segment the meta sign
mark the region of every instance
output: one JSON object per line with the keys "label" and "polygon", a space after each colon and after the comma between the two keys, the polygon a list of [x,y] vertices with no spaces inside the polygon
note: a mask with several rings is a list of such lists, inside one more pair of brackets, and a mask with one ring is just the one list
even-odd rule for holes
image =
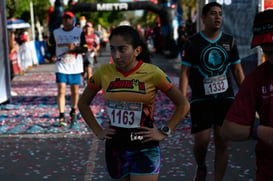
{"label": "meta sign", "polygon": [[98,3],[97,6],[97,11],[121,11],[128,10],[128,4],[126,3]]}

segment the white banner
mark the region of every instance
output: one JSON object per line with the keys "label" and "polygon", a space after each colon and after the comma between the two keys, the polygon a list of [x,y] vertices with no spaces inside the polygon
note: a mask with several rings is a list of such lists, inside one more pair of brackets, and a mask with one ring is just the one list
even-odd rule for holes
{"label": "white banner", "polygon": [[11,101],[10,86],[11,81],[10,70],[10,62],[8,58],[7,30],[6,27],[6,14],[5,6],[6,8],[5,0],[4,1],[0,1],[0,103],[6,102],[7,101]]}

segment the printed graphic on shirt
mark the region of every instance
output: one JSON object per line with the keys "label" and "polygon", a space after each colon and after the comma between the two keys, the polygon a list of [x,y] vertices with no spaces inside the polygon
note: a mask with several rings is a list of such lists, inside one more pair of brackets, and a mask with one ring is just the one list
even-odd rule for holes
{"label": "printed graphic on shirt", "polygon": [[224,73],[228,64],[227,49],[230,50],[230,46],[228,44],[224,44],[220,47],[217,43],[213,46],[209,46],[205,47],[203,51],[201,53],[201,64],[200,71],[201,71],[206,75],[210,75],[211,77],[205,77],[203,81],[204,85],[205,95],[211,95],[220,93],[225,92],[228,88],[228,82],[226,76],[226,75],[215,76],[211,76],[215,74],[215,72],[220,73]]}
{"label": "printed graphic on shirt", "polygon": [[264,98],[268,97],[272,97],[273,95],[273,84],[269,84],[269,85],[266,86],[266,85],[261,86],[261,89],[262,95]]}
{"label": "printed graphic on shirt", "polygon": [[217,71],[218,72],[223,72],[224,69],[226,69],[227,54],[225,49],[221,46],[218,45],[214,46],[209,46],[205,48],[202,52],[200,58],[201,56],[202,61],[201,62],[201,69],[205,75],[213,75],[213,72]]}
{"label": "printed graphic on shirt", "polygon": [[106,91],[107,92],[133,92],[138,93],[145,94],[145,83],[135,79],[129,80],[122,80],[119,78],[118,78],[111,82],[110,83]]}
{"label": "printed graphic on shirt", "polygon": [[207,38],[201,33],[191,37],[190,42],[186,46],[183,59],[182,64],[195,68],[196,73],[200,74],[204,77],[208,77],[226,74],[231,63],[233,63],[239,60],[238,49],[237,51],[237,46],[232,37],[223,33],[222,32],[216,40],[212,41]]}
{"label": "printed graphic on shirt", "polygon": [[72,44],[75,46],[77,46],[81,44],[81,36],[82,30],[79,28],[75,27],[70,31],[65,31],[61,28],[54,30],[54,37],[56,44],[56,55],[59,61],[56,62],[56,72],[58,72],[68,74],[77,74],[83,72],[83,67],[82,56],[81,54],[67,53],[70,51],[68,45]]}
{"label": "printed graphic on shirt", "polygon": [[209,39],[201,32],[191,37],[185,47],[182,63],[184,65],[191,68],[189,76],[189,84],[191,88],[192,92],[192,101],[201,101],[205,99],[226,98],[233,98],[234,96],[231,80],[229,72],[230,70],[230,66],[235,64],[240,63],[240,60],[237,48],[236,42],[233,37],[227,34],[221,32],[217,38],[213,40]]}

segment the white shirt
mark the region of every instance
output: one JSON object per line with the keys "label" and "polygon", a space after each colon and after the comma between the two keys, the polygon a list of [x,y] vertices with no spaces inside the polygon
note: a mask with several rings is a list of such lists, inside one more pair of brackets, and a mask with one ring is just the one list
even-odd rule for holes
{"label": "white shirt", "polygon": [[73,44],[77,46],[80,45],[82,29],[75,27],[70,31],[65,31],[61,28],[57,29],[53,32],[56,44],[56,55],[58,60],[56,63],[56,72],[68,74],[73,74],[82,73],[83,71],[83,59],[81,54],[75,54],[77,53],[69,54],[65,53],[69,51],[68,46],[68,44]]}

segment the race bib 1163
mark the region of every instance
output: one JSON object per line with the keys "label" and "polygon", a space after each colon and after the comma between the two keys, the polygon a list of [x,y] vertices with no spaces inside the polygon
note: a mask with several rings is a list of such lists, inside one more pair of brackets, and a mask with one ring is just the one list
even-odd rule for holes
{"label": "race bib 1163", "polygon": [[110,120],[111,125],[113,126],[125,128],[135,128],[140,127],[140,123],[142,115],[142,103],[136,102],[117,101],[111,100],[107,100],[106,103],[107,110],[108,116]]}

